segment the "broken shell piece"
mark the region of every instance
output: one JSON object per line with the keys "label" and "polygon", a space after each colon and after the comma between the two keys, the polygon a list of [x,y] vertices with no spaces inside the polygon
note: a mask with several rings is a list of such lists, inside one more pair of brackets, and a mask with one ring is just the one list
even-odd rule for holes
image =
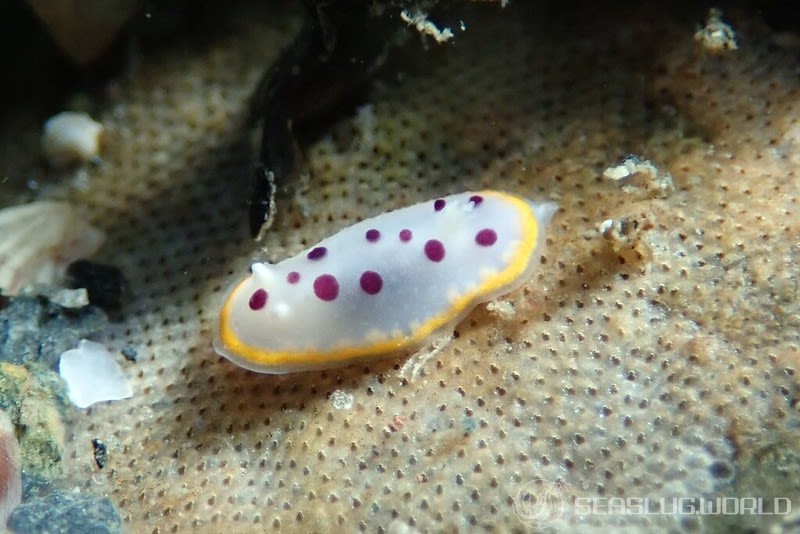
{"label": "broken shell piece", "polygon": [[59,373],[67,384],[67,393],[70,400],[79,408],[86,408],[97,402],[130,398],[133,394],[131,385],[110,352],[102,344],[83,339],[79,343],[77,348],[69,350],[61,354],[59,365]]}
{"label": "broken shell piece", "polygon": [[77,163],[84,163],[98,157],[100,149],[100,142],[104,127],[85,113],[73,112],[62,112],[52,117],[45,122],[42,140],[42,149],[46,158],[51,165],[58,168]]}
{"label": "broken shell piece", "polygon": [[0,260],[0,288],[6,295],[15,295],[26,285],[37,283],[51,285],[63,277],[67,265],[80,258],[90,256],[101,246],[105,239],[104,233],[90,225],[69,203],[51,201],[37,201],[29,204],[11,207],[0,210]]}
{"label": "broken shell piece", "polygon": [[21,455],[19,445],[11,419],[5,411],[0,410],[0,528],[4,527],[12,511],[21,503],[22,493],[21,468]]}
{"label": "broken shell piece", "polygon": [[60,289],[53,293],[50,297],[51,302],[68,309],[78,309],[89,305],[89,299],[87,291],[85,288],[79,288],[77,289]]}

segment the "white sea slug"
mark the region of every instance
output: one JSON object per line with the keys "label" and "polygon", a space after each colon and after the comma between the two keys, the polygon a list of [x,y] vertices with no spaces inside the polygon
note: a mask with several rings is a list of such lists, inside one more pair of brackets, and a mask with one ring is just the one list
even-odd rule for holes
{"label": "white sea slug", "polygon": [[45,122],[41,143],[43,152],[49,163],[54,167],[64,167],[76,163],[85,163],[99,156],[103,125],[93,120],[87,113],[71,112],[62,112],[52,117]]}
{"label": "white sea slug", "polygon": [[544,229],[558,207],[552,203],[537,204],[514,195],[489,190],[452,195],[383,214],[352,225],[298,255],[276,264],[254,263],[251,274],[232,289],[221,310],[213,344],[218,353],[252,371],[275,374],[335,367],[365,358],[399,352],[421,345],[427,338],[452,327],[476,305],[518,288],[529,279],[539,259],[544,239]]}

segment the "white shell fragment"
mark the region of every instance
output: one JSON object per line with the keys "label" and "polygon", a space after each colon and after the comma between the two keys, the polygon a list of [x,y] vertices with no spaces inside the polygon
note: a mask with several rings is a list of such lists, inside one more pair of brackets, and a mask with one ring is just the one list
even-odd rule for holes
{"label": "white shell fragment", "polygon": [[100,144],[104,126],[93,120],[87,113],[71,112],[62,112],[45,121],[42,139],[42,149],[45,157],[52,166],[58,168],[65,167],[72,164],[87,162],[99,156]]}
{"label": "white shell fragment", "polygon": [[59,365],[59,373],[67,384],[69,398],[78,408],[86,408],[97,402],[130,398],[133,394],[131,385],[109,351],[102,344],[83,339],[79,343],[77,348],[69,350],[61,354]]}
{"label": "white shell fragment", "polygon": [[51,201],[40,201],[0,210],[0,289],[5,295],[16,295],[25,285],[38,284],[51,285],[62,278],[67,265],[78,259],[91,256],[101,246],[105,239],[104,233],[90,225],[69,203]]}
{"label": "white shell fragment", "polygon": [[64,308],[73,309],[79,309],[89,305],[88,291],[84,288],[80,288],[76,289],[60,289],[50,295],[48,300]]}

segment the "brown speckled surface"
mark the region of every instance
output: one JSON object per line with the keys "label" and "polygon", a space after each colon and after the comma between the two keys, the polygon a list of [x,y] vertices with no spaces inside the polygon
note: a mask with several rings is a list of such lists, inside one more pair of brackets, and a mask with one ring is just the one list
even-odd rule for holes
{"label": "brown speckled surface", "polygon": [[[70,422],[68,484],[115,500],[130,532],[325,531],[335,527],[370,531],[465,531],[473,527],[522,532],[538,525],[514,511],[520,489],[537,480],[556,484],[568,502],[571,497],[638,497],[789,496],[798,494],[798,331],[797,266],[799,262],[797,50],[773,44],[774,34],[753,14],[740,9],[724,13],[737,32],[740,49],[711,56],[693,38],[707,8],[672,12],[630,7],[618,13],[583,6],[574,11],[528,10],[514,1],[509,8],[474,4],[455,16],[467,25],[451,44],[413,49],[416,69],[388,74],[372,86],[367,107],[340,123],[307,150],[308,177],[282,190],[276,223],[260,246],[247,239],[243,201],[251,148],[240,128],[245,102],[263,67],[287,41],[297,21],[286,14],[268,17],[268,8],[231,6],[232,28],[200,46],[172,47],[138,58],[139,67],[118,86],[118,97],[97,117],[110,133],[104,164],[78,179],[68,177],[45,193],[84,205],[110,238],[97,257],[125,270],[134,295],[124,319],[97,339],[115,350],[131,344],[142,358],[123,364],[136,389],[134,399],[95,407]],[[222,292],[256,258],[283,259],[360,218],[446,193],[486,186],[559,202],[541,268],[527,285],[490,308],[480,306],[457,327],[457,337],[433,356],[428,346],[409,361],[385,361],[351,368],[276,377],[249,373],[216,356],[210,348],[210,331]],[[778,523],[783,518],[582,515],[566,505],[553,527],[712,528]],[[671,175],[674,190],[665,194],[639,175],[626,186],[601,175],[633,153]],[[605,220],[624,218],[637,224],[623,243],[604,239],[596,228]],[[101,437],[110,447],[106,469],[94,467],[90,439]]]}

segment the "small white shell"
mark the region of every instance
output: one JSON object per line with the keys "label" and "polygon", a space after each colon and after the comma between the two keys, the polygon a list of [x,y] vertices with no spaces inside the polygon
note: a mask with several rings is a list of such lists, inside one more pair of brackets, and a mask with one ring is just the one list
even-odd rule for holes
{"label": "small white shell", "polygon": [[40,201],[0,210],[0,289],[5,295],[15,295],[25,286],[31,284],[53,284],[62,277],[66,266],[77,259],[90,256],[101,246],[105,239],[104,233],[95,228],[82,218],[75,208],[65,202]]}
{"label": "small white shell", "polygon": [[45,122],[43,135],[41,140],[43,153],[50,164],[54,167],[61,168],[72,164],[87,162],[99,156],[101,138],[103,131],[103,125],[93,120],[87,113],[71,112],[62,112],[52,117]]}
{"label": "small white shell", "polygon": [[61,354],[59,365],[59,373],[67,384],[69,399],[80,408],[85,408],[97,402],[130,398],[133,394],[131,385],[109,351],[102,344],[83,339],[79,343],[77,348],[69,350]]}

